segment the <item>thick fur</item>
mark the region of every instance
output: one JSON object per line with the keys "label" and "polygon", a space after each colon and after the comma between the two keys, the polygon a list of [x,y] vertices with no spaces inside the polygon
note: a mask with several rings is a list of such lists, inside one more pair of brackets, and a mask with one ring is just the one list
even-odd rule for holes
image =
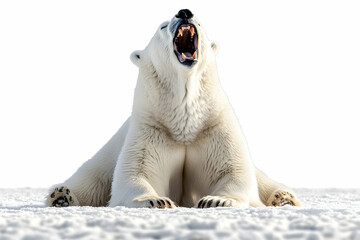
{"label": "thick fur", "polygon": [[[180,64],[173,51],[173,37],[181,19],[174,17],[171,21],[162,23],[147,47],[141,51],[135,51],[131,56],[132,62],[140,68],[135,94],[132,115],[112,138],[94,157],[83,164],[76,173],[63,183],[55,186],[48,196],[47,206],[108,206],[145,207],[174,207],[178,205],[188,207],[217,207],[221,206],[238,207],[280,206],[285,204],[300,205],[293,192],[283,185],[272,180],[253,166],[245,139],[235,114],[218,80],[215,58],[218,49],[217,44],[208,39],[195,16],[188,21],[196,26],[198,37],[198,61],[190,67]],[[61,186],[68,190],[60,192]]]}

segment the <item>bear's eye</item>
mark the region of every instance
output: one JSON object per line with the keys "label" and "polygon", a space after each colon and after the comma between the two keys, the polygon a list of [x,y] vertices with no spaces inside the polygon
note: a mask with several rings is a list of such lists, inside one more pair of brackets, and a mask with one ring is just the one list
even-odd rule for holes
{"label": "bear's eye", "polygon": [[168,25],[165,25],[161,27],[161,30],[165,29]]}

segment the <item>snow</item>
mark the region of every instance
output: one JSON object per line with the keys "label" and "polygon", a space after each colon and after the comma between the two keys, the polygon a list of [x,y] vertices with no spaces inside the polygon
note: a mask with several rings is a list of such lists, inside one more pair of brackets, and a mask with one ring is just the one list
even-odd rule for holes
{"label": "snow", "polygon": [[123,207],[107,208],[80,207],[58,208],[49,208],[44,206],[47,189],[22,188],[17,189],[0,189],[0,240],[15,239],[31,240],[54,239],[247,239],[251,240],[262,239],[270,240],[285,239],[305,239],[309,240],[330,239],[343,239],[360,240],[360,189],[296,189],[298,195],[304,206],[299,208],[289,206],[278,208],[273,207],[240,209],[228,208],[194,209],[190,208],[164,209],[132,209]]}

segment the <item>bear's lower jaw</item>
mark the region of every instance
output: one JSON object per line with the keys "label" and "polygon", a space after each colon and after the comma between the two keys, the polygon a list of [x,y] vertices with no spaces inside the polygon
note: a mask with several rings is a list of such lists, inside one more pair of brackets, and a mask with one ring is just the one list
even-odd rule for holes
{"label": "bear's lower jaw", "polygon": [[[180,59],[181,57],[179,59],[179,56],[178,56],[179,62],[183,65],[190,67],[197,62],[197,59]],[[176,56],[177,55],[179,54],[175,52]]]}

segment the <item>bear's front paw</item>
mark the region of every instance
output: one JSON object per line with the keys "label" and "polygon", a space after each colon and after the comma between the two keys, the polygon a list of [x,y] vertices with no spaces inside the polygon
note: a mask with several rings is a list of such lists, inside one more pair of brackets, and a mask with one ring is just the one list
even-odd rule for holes
{"label": "bear's front paw", "polygon": [[55,188],[53,192],[49,195],[47,202],[47,206],[52,207],[60,207],[77,206],[80,204],[79,203],[77,199],[73,194],[67,187],[62,186],[58,188]]}
{"label": "bear's front paw", "polygon": [[268,200],[266,205],[269,206],[281,206],[288,205],[297,206],[301,206],[300,202],[299,201],[295,196],[294,194],[288,191],[282,190],[281,189],[273,192]]}
{"label": "bear's front paw", "polygon": [[140,196],[142,197],[135,198],[133,201],[136,207],[151,208],[176,208],[176,206],[174,202],[168,198],[166,197],[148,196]]}
{"label": "bear's front paw", "polygon": [[230,197],[222,196],[205,196],[198,201],[195,206],[197,208],[201,208],[220,207],[240,207],[244,206],[238,199]]}

